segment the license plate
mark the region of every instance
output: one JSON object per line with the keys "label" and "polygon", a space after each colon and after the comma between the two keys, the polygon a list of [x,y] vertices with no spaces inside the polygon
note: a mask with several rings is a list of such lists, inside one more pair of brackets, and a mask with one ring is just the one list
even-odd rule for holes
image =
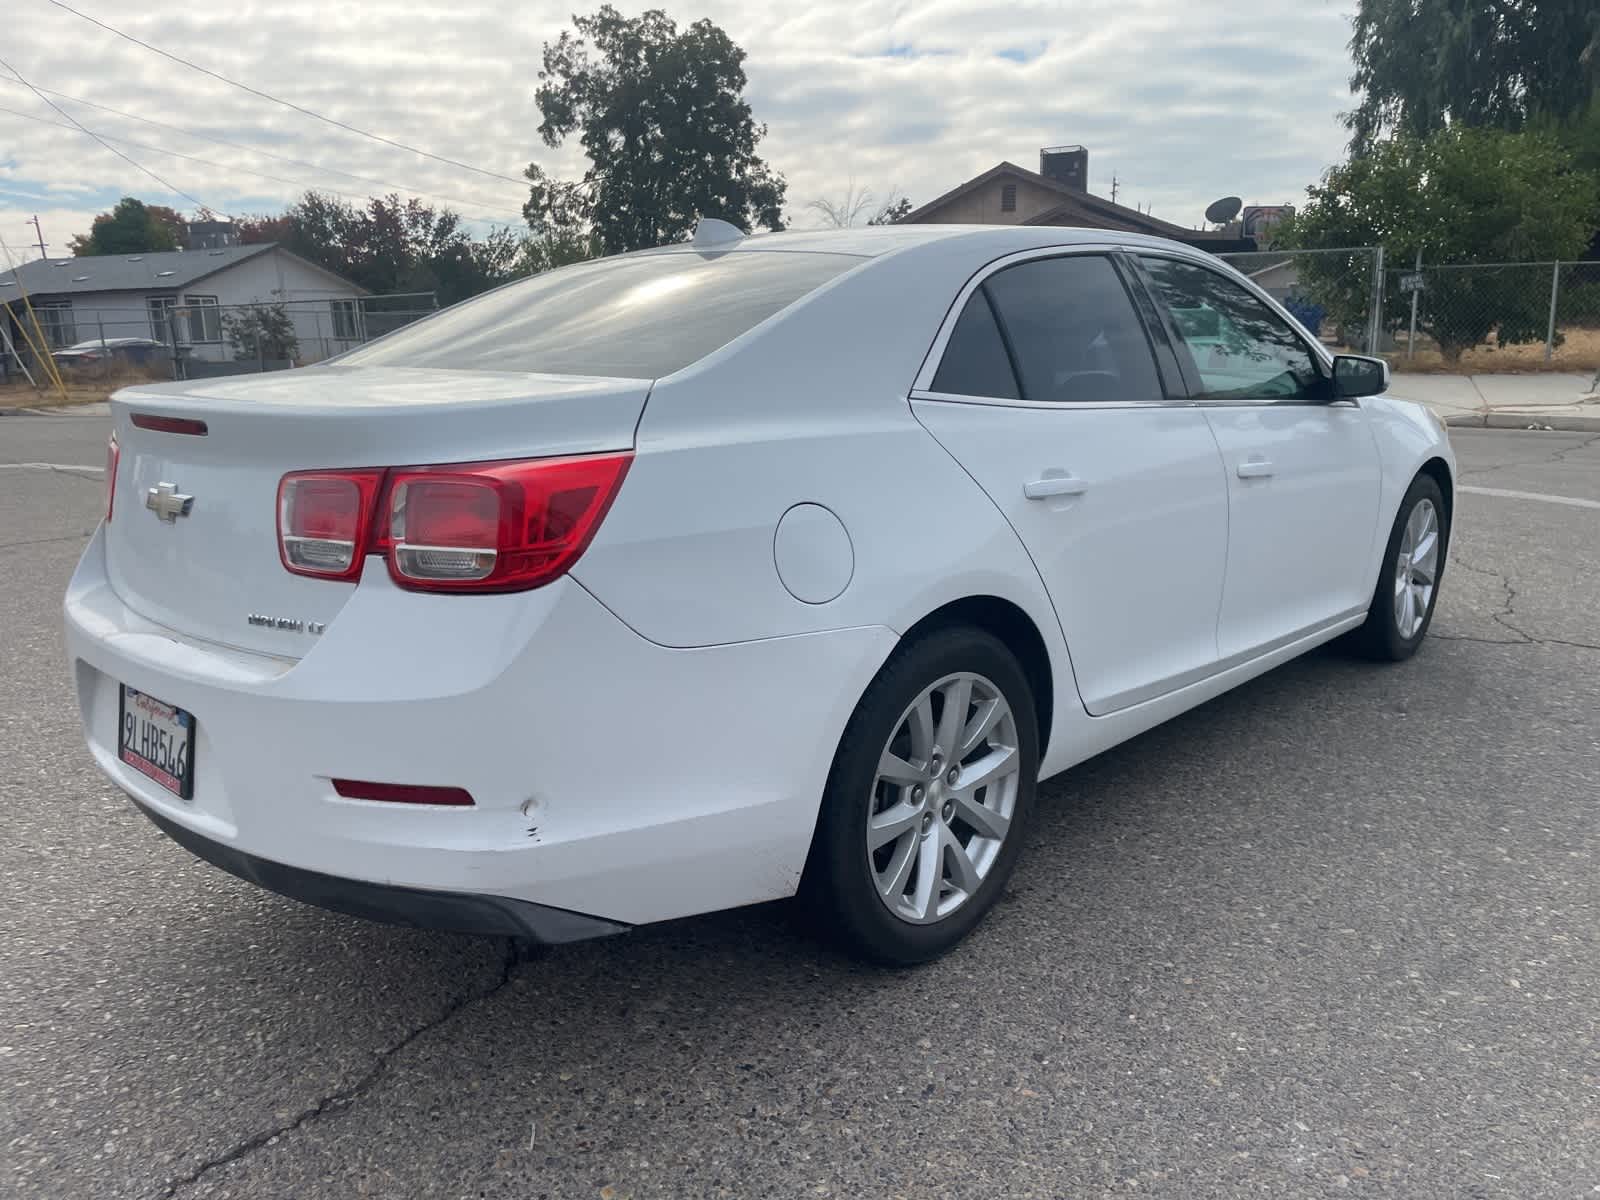
{"label": "license plate", "polygon": [[123,684],[120,693],[119,734],[119,759],[185,801],[192,798],[195,751],[195,720],[192,714]]}

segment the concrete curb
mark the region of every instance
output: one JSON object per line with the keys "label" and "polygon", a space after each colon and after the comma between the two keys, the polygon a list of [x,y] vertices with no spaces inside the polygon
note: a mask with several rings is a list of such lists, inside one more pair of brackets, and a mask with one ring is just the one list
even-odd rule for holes
{"label": "concrete curb", "polygon": [[1600,432],[1600,416],[1541,415],[1491,412],[1490,413],[1454,414],[1444,417],[1445,424],[1450,427],[1577,432]]}

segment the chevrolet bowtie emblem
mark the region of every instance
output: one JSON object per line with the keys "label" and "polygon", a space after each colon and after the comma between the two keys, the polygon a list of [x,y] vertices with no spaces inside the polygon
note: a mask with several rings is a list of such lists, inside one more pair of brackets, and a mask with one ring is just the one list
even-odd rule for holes
{"label": "chevrolet bowtie emblem", "polygon": [[174,523],[179,516],[189,516],[193,504],[194,496],[179,493],[175,484],[163,481],[148,490],[146,497],[145,506],[157,514],[158,518],[167,523]]}

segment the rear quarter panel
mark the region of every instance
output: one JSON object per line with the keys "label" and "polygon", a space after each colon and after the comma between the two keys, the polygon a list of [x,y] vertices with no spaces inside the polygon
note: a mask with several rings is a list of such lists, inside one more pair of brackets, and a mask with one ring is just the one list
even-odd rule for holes
{"label": "rear quarter panel", "polygon": [[[879,624],[900,634],[940,605],[969,596],[990,594],[1012,602],[1029,615],[1048,645],[1058,696],[1075,693],[1065,642],[1037,572],[1014,533],[984,492],[914,419],[908,392],[947,309],[981,259],[957,239],[886,254],[841,277],[698,364],[656,383],[637,432],[635,462],[609,516],[572,575],[639,634],[663,645],[689,647]],[[803,603],[786,591],[774,565],[774,536],[780,516],[797,503],[822,504],[838,517],[848,531],[855,568],[846,590],[826,604]]]}

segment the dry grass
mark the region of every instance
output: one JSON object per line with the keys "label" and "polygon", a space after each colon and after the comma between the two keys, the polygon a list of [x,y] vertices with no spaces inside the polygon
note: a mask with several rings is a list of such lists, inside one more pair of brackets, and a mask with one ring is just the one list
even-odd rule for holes
{"label": "dry grass", "polygon": [[1419,336],[1417,354],[1408,360],[1403,349],[1386,355],[1395,372],[1471,374],[1553,372],[1586,373],[1600,370],[1600,329],[1574,328],[1562,329],[1564,341],[1556,347],[1550,362],[1544,359],[1544,342],[1497,347],[1492,343],[1463,353],[1458,364],[1447,364],[1431,340],[1425,341]]}
{"label": "dry grass", "polygon": [[38,390],[23,381],[0,385],[0,409],[14,408],[59,407],[92,403],[106,400],[115,390],[140,383],[171,381],[170,367],[144,368],[122,365],[110,369],[93,367],[66,369],[61,372],[67,393],[65,398],[47,381],[41,378]]}

